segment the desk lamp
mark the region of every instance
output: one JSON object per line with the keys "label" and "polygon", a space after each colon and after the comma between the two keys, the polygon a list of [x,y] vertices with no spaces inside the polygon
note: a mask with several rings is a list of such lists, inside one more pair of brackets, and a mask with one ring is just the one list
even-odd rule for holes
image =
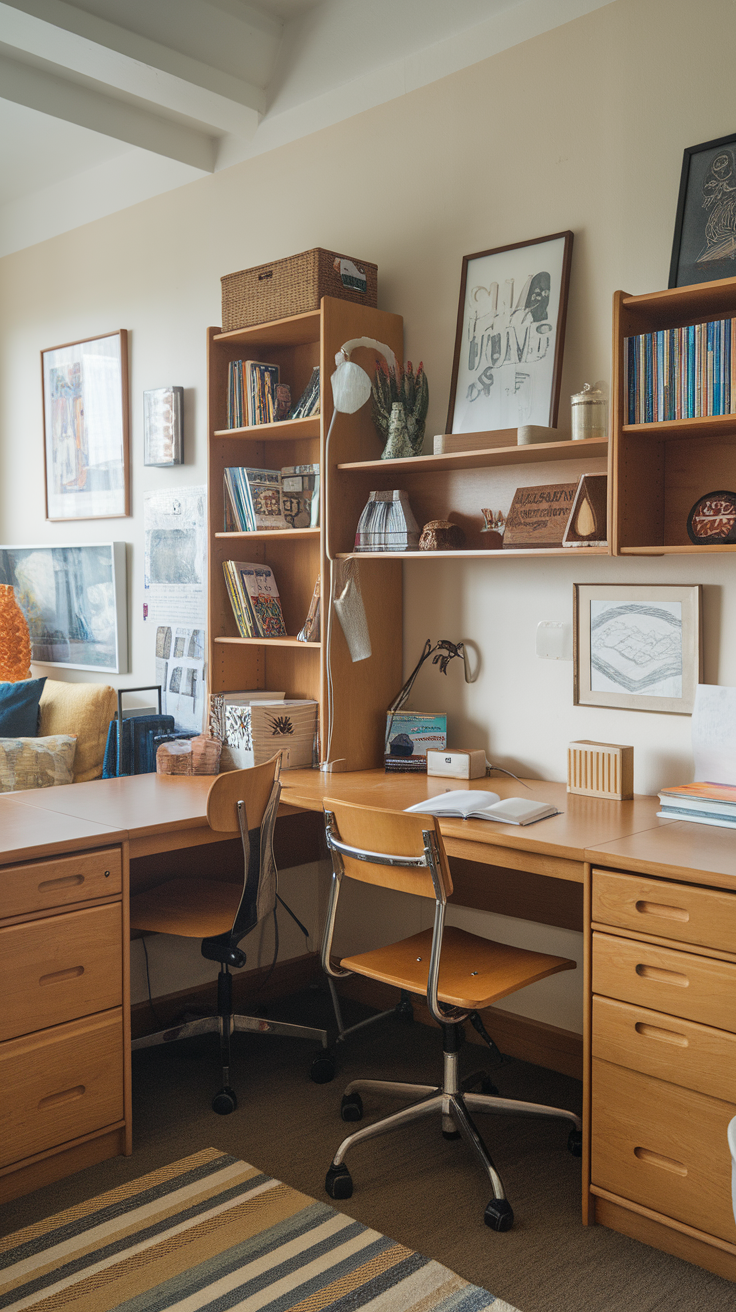
{"label": "desk lamp", "polygon": [[[330,589],[326,620],[326,667],[328,698],[329,732],[326,747],[326,759],[320,768],[328,771],[333,768],[330,762],[334,701],[331,660],[332,612],[336,612],[345,636],[352,662],[370,658],[372,651],[365,610],[360,589],[358,560],[350,555],[341,565],[341,575],[338,583],[338,571],[331,569]],[[373,348],[385,358],[390,368],[396,368],[396,356],[389,346],[367,337],[361,337],[345,342],[335,356],[336,369],[331,378],[333,398],[333,412],[325,443],[325,466],[327,466],[330,439],[338,413],[354,414],[369,400],[372,390],[371,379],[363,368],[350,360],[350,352],[359,347]],[[326,555],[332,567],[338,564],[330,550],[328,498],[325,498],[325,531]]]}

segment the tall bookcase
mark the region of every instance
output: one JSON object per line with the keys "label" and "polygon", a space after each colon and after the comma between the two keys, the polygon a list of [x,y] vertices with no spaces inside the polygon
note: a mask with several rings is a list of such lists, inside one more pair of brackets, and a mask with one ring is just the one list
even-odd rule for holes
{"label": "tall bookcase", "polygon": [[[209,686],[211,693],[253,688],[284,689],[288,697],[315,699],[319,703],[320,759],[337,762],[340,769],[358,770],[378,766],[382,760],[386,708],[402,684],[402,582],[400,561],[361,561],[360,581],[373,647],[372,657],[353,664],[339,623],[333,621],[331,646],[332,698],[328,696],[326,617],[332,566],[326,534],[342,543],[355,528],[360,508],[324,491],[333,486],[334,467],[354,453],[373,449],[375,434],[369,403],[354,415],[338,414],[327,452],[326,437],[332,415],[331,377],[335,355],[345,342],[364,336],[384,343],[403,359],[403,322],[400,316],[325,297],[319,310],[235,331],[208,330],[209,593],[208,636]],[[321,527],[244,533],[224,532],[223,470],[230,465],[269,468],[319,462],[321,473]],[[240,359],[279,364],[281,380],[290,385],[293,399],[301,394],[315,365],[320,365],[321,389],[320,413],[314,417],[235,429],[227,429],[228,363]],[[225,587],[222,562],[229,559],[264,562],[272,567],[280,593],[288,637],[275,639],[243,639],[239,635]],[[322,641],[306,644],[295,637],[305,621],[317,576],[322,586]],[[359,347],[350,357],[373,375],[375,352]]]}
{"label": "tall bookcase", "polygon": [[626,337],[736,316],[736,278],[635,296],[616,291],[613,306],[613,371],[611,475],[609,479],[609,520],[613,554],[635,556],[736,551],[735,545],[691,543],[686,528],[688,513],[699,497],[718,489],[736,489],[736,414],[635,424],[628,424],[626,366],[624,344]]}

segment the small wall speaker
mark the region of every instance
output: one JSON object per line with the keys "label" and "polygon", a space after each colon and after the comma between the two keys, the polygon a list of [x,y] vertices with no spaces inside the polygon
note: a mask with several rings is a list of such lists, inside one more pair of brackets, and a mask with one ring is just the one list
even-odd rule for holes
{"label": "small wall speaker", "polygon": [[626,746],[602,743],[586,740],[579,740],[568,745],[568,773],[567,792],[614,800],[630,800],[633,796],[633,746]]}

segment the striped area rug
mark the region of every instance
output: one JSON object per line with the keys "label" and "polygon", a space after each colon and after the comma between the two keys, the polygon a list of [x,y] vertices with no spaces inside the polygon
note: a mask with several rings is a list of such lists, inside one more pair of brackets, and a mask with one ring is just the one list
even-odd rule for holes
{"label": "striped area rug", "polygon": [[0,1240],[0,1309],[9,1312],[30,1308],[38,1312],[198,1312],[436,1312],[517,1312],[510,1305],[460,1278],[455,1273],[229,1155],[209,1148]]}

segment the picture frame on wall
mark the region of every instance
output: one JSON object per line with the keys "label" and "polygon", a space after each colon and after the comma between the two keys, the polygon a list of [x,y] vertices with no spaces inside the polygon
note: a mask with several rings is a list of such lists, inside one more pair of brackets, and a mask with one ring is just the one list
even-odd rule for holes
{"label": "picture frame on wall", "polygon": [[158,467],[179,466],[183,461],[183,387],[176,386],[144,390],[144,465]]}
{"label": "picture frame on wall", "polygon": [[60,521],[126,516],[130,514],[128,454],[129,432],[127,330],[118,331],[41,351],[46,499],[46,519]]}
{"label": "picture frame on wall", "polygon": [[691,715],[702,672],[702,587],[693,585],[574,584],[573,600],[574,704]]}
{"label": "picture frame on wall", "polygon": [[463,258],[455,345],[446,432],[451,433],[487,432],[529,425],[556,427],[557,422],[573,235],[571,230],[472,254]]}
{"label": "picture frame on wall", "polygon": [[0,583],[11,585],[28,625],[31,642],[31,659],[33,663],[101,673],[126,673],[128,668],[126,544],[120,541],[69,545],[0,546]]}
{"label": "picture frame on wall", "polygon": [[736,276],[736,133],[684,149],[668,285],[669,288],[708,282]]}

